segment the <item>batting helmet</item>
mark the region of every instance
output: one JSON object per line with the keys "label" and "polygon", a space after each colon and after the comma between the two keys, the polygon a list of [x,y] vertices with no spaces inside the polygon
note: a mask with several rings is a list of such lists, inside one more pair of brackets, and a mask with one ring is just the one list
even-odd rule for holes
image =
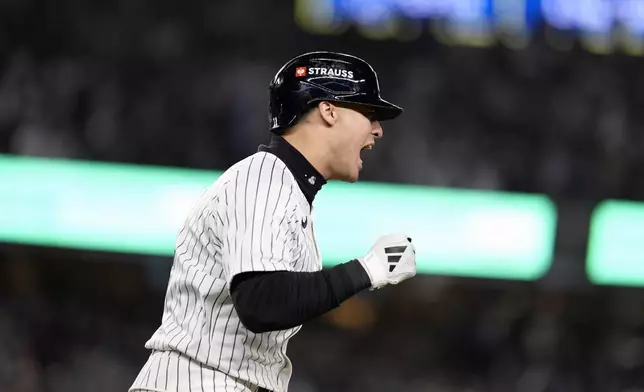
{"label": "batting helmet", "polygon": [[306,111],[320,101],[325,101],[356,104],[374,109],[375,113],[375,120],[382,121],[393,119],[397,117],[402,113],[403,109],[381,98],[377,74],[367,62],[355,56],[339,53],[323,51],[301,54],[287,62],[277,73],[269,85],[270,99],[269,111],[270,131],[280,134],[287,128],[295,124]]}

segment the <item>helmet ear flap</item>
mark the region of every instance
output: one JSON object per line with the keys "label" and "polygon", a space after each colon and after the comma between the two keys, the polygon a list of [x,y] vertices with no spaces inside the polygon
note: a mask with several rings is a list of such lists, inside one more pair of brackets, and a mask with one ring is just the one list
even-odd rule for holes
{"label": "helmet ear flap", "polygon": [[301,109],[288,118],[286,114],[280,119],[276,118],[271,118],[271,126],[275,124],[285,124],[280,127],[276,127],[270,131],[279,135],[283,135],[287,130],[297,124],[301,119],[305,117],[314,110],[321,101],[315,100],[310,102]]}
{"label": "helmet ear flap", "polygon": [[[279,135],[283,134],[287,128],[294,126],[300,119],[318,103],[318,101],[305,96],[300,93],[271,87],[270,93],[269,112],[270,131]],[[299,96],[299,99],[293,99],[292,95]]]}

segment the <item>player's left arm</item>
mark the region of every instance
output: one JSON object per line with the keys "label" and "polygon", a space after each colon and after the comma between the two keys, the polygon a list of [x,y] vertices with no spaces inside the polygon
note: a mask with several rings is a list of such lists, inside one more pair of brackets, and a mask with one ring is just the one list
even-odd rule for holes
{"label": "player's left arm", "polygon": [[330,269],[314,272],[277,271],[271,272],[246,272],[236,275],[232,281],[232,297],[241,321],[253,332],[264,332],[289,328],[300,325],[333,309],[352,296],[366,289],[376,289],[407,280],[416,275],[415,248],[409,237],[399,234],[381,236],[365,256],[334,267]]}
{"label": "player's left arm", "polygon": [[231,291],[234,304],[240,318],[246,327],[255,333],[292,328],[311,320],[337,307],[345,300],[371,286],[370,277],[356,259],[329,269],[315,272],[272,271],[268,272],[247,272],[236,275],[232,280]]}

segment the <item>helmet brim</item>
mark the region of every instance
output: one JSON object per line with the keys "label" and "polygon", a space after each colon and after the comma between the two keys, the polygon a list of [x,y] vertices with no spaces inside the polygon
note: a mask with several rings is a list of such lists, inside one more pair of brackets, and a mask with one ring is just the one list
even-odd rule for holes
{"label": "helmet brim", "polygon": [[350,96],[339,97],[335,99],[318,99],[317,102],[327,100],[331,102],[345,103],[373,109],[375,113],[375,120],[382,121],[392,120],[400,116],[404,110],[400,107],[390,102],[378,97],[374,98],[364,95],[354,95]]}
{"label": "helmet brim", "polygon": [[379,121],[383,121],[392,120],[400,116],[403,112],[402,108],[392,103],[380,98],[373,102],[367,102],[362,105],[375,109],[375,119]]}

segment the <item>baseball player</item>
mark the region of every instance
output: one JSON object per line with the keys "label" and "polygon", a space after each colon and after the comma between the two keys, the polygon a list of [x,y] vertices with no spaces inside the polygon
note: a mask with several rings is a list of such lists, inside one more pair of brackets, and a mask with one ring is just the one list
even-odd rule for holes
{"label": "baseball player", "polygon": [[322,258],[316,240],[313,213],[314,198],[328,179],[356,182],[362,166],[361,152],[372,148],[383,133],[380,122],[393,119],[402,113],[402,108],[381,99],[376,73],[368,63],[358,57],[332,52],[314,52],[301,55],[289,61],[279,70],[270,84],[270,129],[273,135],[269,144],[260,146],[258,152],[233,165],[205,192],[193,208],[177,238],[175,254],[168,285],[161,325],[144,346],[152,352],[129,391],[219,392],[224,391],[287,391],[293,368],[286,352],[288,341],[300,330],[301,325],[337,307],[348,298],[360,292],[402,282],[416,275],[415,250],[410,238],[401,234],[384,235],[363,255],[328,269],[322,269]]}

